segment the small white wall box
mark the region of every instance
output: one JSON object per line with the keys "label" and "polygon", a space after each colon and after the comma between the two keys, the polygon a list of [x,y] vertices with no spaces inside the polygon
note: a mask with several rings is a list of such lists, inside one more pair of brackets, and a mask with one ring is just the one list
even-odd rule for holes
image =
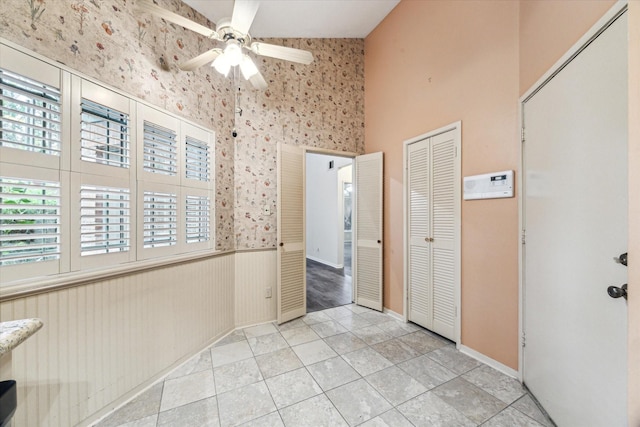
{"label": "small white wall box", "polygon": [[513,197],[513,170],[464,177],[464,183],[463,196],[464,200],[471,200],[505,198]]}

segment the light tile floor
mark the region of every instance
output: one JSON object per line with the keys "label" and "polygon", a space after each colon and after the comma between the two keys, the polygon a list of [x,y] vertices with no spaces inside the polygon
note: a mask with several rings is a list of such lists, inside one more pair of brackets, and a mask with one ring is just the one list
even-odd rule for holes
{"label": "light tile floor", "polygon": [[100,427],[121,426],[285,426],[289,427],[352,426],[485,426],[489,427],[538,426],[553,426],[519,382],[457,351],[452,343],[413,324],[402,323],[389,316],[354,305],[348,305],[313,313],[282,325],[266,324],[235,331],[175,370],[163,380],[99,423]]}

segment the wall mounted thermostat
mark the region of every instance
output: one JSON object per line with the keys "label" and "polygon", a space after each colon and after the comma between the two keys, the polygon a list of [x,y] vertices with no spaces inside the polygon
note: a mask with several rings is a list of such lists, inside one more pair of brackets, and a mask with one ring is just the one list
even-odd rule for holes
{"label": "wall mounted thermostat", "polygon": [[494,198],[506,198],[513,197],[513,170],[464,177],[464,181],[463,196],[464,200],[493,199]]}

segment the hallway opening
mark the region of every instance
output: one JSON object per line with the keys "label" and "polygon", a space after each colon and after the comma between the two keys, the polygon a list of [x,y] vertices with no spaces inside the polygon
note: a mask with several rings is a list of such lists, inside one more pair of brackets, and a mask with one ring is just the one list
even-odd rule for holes
{"label": "hallway opening", "polygon": [[353,189],[352,180],[353,170],[351,158],[340,157],[321,154],[306,153],[306,247],[307,313],[349,304],[353,301],[352,268],[352,211]]}

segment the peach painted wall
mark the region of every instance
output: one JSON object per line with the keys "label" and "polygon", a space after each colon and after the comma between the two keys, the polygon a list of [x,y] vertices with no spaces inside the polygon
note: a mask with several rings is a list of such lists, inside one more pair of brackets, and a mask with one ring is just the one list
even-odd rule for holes
{"label": "peach painted wall", "polygon": [[[636,118],[640,117],[640,65],[640,3],[632,0],[629,4],[629,166],[629,216],[631,220],[629,226],[629,252],[634,260],[640,252],[640,224],[637,220],[640,216],[640,121]],[[628,279],[630,292],[628,303],[628,367],[629,371],[628,408],[628,426],[640,426],[640,370],[640,263],[632,262],[629,266],[629,275]]]}
{"label": "peach painted wall", "polygon": [[[403,141],[458,120],[462,120],[462,175],[469,175],[517,168],[518,164],[518,46],[518,3],[501,1],[403,1],[365,40],[365,151],[370,152],[383,151],[385,155],[384,282],[384,306],[398,313],[403,313]],[[517,369],[518,299],[518,221],[517,199],[509,199],[462,202],[462,343],[512,368]]]}
{"label": "peach painted wall", "polygon": [[615,2],[615,0],[582,0],[578,1],[566,0],[554,0],[538,1],[526,0],[520,2],[520,94],[524,93],[580,39]]}
{"label": "peach painted wall", "polygon": [[[519,180],[519,97],[536,81],[614,4],[613,0],[591,1],[423,1],[403,0],[365,40],[365,152],[383,151],[385,155],[384,307],[399,313],[403,313],[403,240],[402,159],[403,141],[455,121],[462,120],[462,176],[512,168]],[[517,198],[509,199],[462,202],[462,344],[514,369],[518,369],[518,213]]]}

